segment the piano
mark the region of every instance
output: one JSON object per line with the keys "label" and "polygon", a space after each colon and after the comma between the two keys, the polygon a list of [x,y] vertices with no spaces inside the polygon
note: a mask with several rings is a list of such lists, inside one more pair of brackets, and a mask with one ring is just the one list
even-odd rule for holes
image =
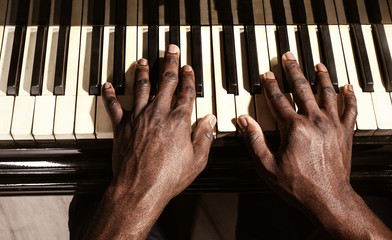
{"label": "piano", "polygon": [[125,109],[132,109],[133,81],[136,60],[143,57],[149,60],[153,95],[156,91],[165,46],[171,42],[181,47],[181,65],[191,64],[195,71],[197,96],[192,117],[193,128],[199,118],[211,113],[217,116],[216,136],[206,169],[184,192],[271,192],[257,175],[234,120],[241,114],[249,114],[255,118],[267,134],[272,147],[278,147],[279,139],[276,124],[271,115],[262,90],[259,75],[270,70],[276,73],[280,86],[295,107],[280,62],[280,56],[289,50],[295,54],[316,95],[314,65],[322,61],[329,68],[336,93],[346,84],[352,84],[358,100],[358,117],[355,128],[351,182],[359,193],[392,194],[392,0],[387,0],[0,0],[0,195],[68,194],[102,192],[111,180],[112,129],[100,95],[102,83],[112,82]]}

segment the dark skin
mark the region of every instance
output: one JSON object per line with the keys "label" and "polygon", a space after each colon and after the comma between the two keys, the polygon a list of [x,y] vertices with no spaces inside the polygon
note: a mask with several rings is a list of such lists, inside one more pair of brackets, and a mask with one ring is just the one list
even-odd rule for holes
{"label": "dark skin", "polygon": [[[113,124],[114,134],[113,167],[114,177],[103,198],[95,221],[85,239],[145,239],[148,233],[168,202],[186,188],[206,166],[216,120],[214,116],[209,115],[200,120],[192,138],[190,118],[195,97],[194,74],[190,66],[184,66],[178,74],[179,49],[171,44],[165,56],[163,73],[158,93],[152,101],[149,97],[148,64],[145,59],[139,60],[135,77],[135,88],[134,109],[129,112],[123,110],[116,97],[113,87],[109,84],[103,85],[103,97]],[[296,102],[300,111],[296,113],[280,90],[272,72],[264,74],[262,82],[269,106],[279,127],[282,140],[279,152],[275,153],[269,149],[260,126],[249,116],[238,117],[238,122],[250,151],[256,161],[260,176],[273,187],[278,194],[304,211],[319,223],[334,237],[341,239],[392,239],[392,233],[368,208],[362,200],[352,189],[349,183],[349,177],[351,165],[351,148],[353,129],[356,117],[356,101],[351,87],[346,85],[343,89],[344,110],[342,115],[338,115],[336,95],[333,90],[326,68],[322,65],[317,65],[317,73],[319,88],[317,101],[292,54],[286,54],[283,58],[283,65]],[[179,91],[175,100],[172,99],[178,83]]]}

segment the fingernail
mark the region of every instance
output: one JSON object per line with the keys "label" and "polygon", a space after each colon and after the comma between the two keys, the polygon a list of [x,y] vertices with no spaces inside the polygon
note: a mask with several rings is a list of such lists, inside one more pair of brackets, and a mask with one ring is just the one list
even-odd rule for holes
{"label": "fingernail", "polygon": [[139,65],[143,66],[147,66],[148,62],[146,59],[143,58],[139,60],[138,63]]}
{"label": "fingernail", "polygon": [[175,44],[170,44],[169,46],[168,44],[167,51],[169,53],[174,54],[178,53],[179,49],[178,46],[174,45]]}
{"label": "fingernail", "polygon": [[215,116],[211,115],[209,122],[210,125],[212,129],[214,129],[216,124],[216,120]]}
{"label": "fingernail", "polygon": [[355,92],[353,90],[353,86],[351,84],[347,84],[349,85],[346,85],[347,90],[351,92]]}
{"label": "fingernail", "polygon": [[106,82],[103,86],[104,89],[109,89],[111,86],[112,85],[108,82]]}
{"label": "fingernail", "polygon": [[287,60],[296,61],[296,58],[292,52],[286,52],[284,55],[284,56]]}
{"label": "fingernail", "polygon": [[183,66],[183,71],[187,72],[191,72],[192,71],[192,67],[188,65],[184,65],[186,66]]}
{"label": "fingernail", "polygon": [[244,117],[239,117],[238,120],[238,125],[240,126],[241,130],[243,130],[248,126],[248,122],[247,121]]}
{"label": "fingernail", "polygon": [[316,70],[319,72],[328,72],[328,71],[325,65],[323,64],[317,64],[316,66]]}
{"label": "fingernail", "polygon": [[275,77],[273,73],[274,72],[266,72],[264,75],[264,79],[275,79]]}

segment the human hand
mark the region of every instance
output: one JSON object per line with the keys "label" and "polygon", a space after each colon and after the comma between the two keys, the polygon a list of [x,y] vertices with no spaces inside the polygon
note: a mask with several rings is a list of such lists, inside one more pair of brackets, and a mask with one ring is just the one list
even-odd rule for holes
{"label": "human hand", "polygon": [[[136,69],[134,89],[134,104],[132,112],[124,110],[116,97],[113,86],[107,82],[103,87],[103,97],[106,108],[113,125],[114,137],[112,161],[113,173],[113,179],[105,194],[96,222],[90,230],[89,239],[113,239],[117,238],[136,239],[145,239],[150,229],[168,202],[192,183],[198,174],[205,168],[213,138],[213,129],[216,123],[214,115],[209,115],[200,120],[191,138],[191,115],[196,94],[195,87],[194,72],[190,66],[184,66],[179,74],[179,48],[174,45],[169,45],[165,54],[162,76],[156,96],[151,101],[150,96],[149,67],[146,59],[139,60]],[[178,82],[179,86],[176,98],[174,95]]]}
{"label": "human hand", "polygon": [[[105,105],[112,121],[114,132],[113,162],[114,184],[120,187],[125,191],[131,191],[133,186],[137,185],[144,189],[155,188],[170,199],[185,189],[205,167],[213,137],[212,132],[216,122],[214,115],[207,116],[200,121],[195,131],[192,140],[191,135],[191,115],[196,94],[195,90],[194,73],[190,66],[184,66],[179,75],[179,48],[174,45],[169,45],[168,50],[165,55],[162,78],[160,82],[158,92],[154,99],[150,100],[150,93],[149,70],[147,60],[143,59],[139,60],[136,71],[135,84],[134,109],[129,112],[123,110],[115,95],[113,87],[109,84],[104,85],[103,94]],[[179,92],[173,105],[173,98],[179,81]]]}
{"label": "human hand", "polygon": [[327,69],[321,64],[317,65],[318,95],[316,100],[309,85],[295,59],[291,53],[287,53],[283,57],[282,63],[298,109],[298,114],[280,90],[273,73],[269,72],[265,74],[262,81],[268,104],[280,130],[281,142],[279,150],[276,154],[268,147],[261,129],[255,121],[247,116],[239,117],[239,124],[245,134],[245,138],[249,144],[251,152],[257,160],[259,173],[278,191],[288,194],[300,204],[306,206],[314,204],[324,197],[331,197],[338,196],[350,188],[349,180],[351,165],[351,151],[353,131],[356,118],[356,101],[355,96],[350,85],[345,86],[342,91],[344,105],[343,114],[339,115],[337,104],[337,96],[332,85]]}

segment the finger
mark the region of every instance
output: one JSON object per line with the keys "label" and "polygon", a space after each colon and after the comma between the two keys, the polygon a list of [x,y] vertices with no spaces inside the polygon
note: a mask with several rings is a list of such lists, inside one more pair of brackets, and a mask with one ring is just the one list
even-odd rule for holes
{"label": "finger", "polygon": [[274,156],[267,145],[265,137],[262,130],[259,125],[254,119],[249,116],[245,115],[241,115],[237,121],[240,128],[243,134],[245,141],[250,152],[262,164],[263,168],[270,172],[273,171]]}
{"label": "finger", "polygon": [[322,64],[321,64],[316,65],[317,88],[317,93],[318,97],[317,101],[320,109],[324,109],[328,114],[333,114],[331,115],[336,116],[338,115],[337,100],[337,95],[333,87],[327,68]]}
{"label": "finger", "polygon": [[107,82],[103,85],[102,92],[102,94],[105,107],[111,120],[113,125],[118,125],[121,121],[123,114],[123,110],[116,96],[115,91],[111,83]]}
{"label": "finger", "polygon": [[282,61],[287,80],[289,84],[293,94],[294,100],[298,107],[299,113],[304,114],[308,114],[314,112],[318,112],[319,108],[315,99],[311,88],[308,82],[302,72],[293,53],[288,52],[282,56]]}
{"label": "finger", "polygon": [[182,106],[185,108],[190,110],[190,114],[192,112],[194,101],[196,96],[195,83],[194,73],[192,67],[188,65],[186,65],[181,69],[180,78],[180,84],[178,92],[176,107]]}
{"label": "finger", "polygon": [[262,82],[268,105],[275,120],[279,123],[283,122],[287,120],[292,117],[296,113],[286,97],[281,91],[273,73],[272,72],[268,72],[263,75],[263,80]]}
{"label": "finger", "polygon": [[343,114],[341,118],[341,122],[349,129],[355,130],[354,129],[354,125],[356,121],[357,115],[357,103],[355,95],[353,89],[352,85],[345,85],[343,89],[343,99],[344,109]]}
{"label": "finger", "polygon": [[140,113],[146,106],[148,104],[151,86],[149,79],[149,70],[148,61],[143,58],[138,61],[135,74],[134,91],[134,113],[137,117]]}
{"label": "finger", "polygon": [[173,96],[178,83],[179,58],[179,49],[176,45],[171,44],[167,48],[165,55],[163,67],[163,71],[160,82],[158,92],[156,97],[156,101],[160,104],[166,107],[170,108]]}
{"label": "finger", "polygon": [[216,123],[216,119],[214,115],[208,115],[199,121],[199,122],[197,126],[193,135],[193,140],[194,158],[196,162],[203,165],[203,168],[199,171],[203,170],[207,161],[213,139],[213,131],[215,127]]}

